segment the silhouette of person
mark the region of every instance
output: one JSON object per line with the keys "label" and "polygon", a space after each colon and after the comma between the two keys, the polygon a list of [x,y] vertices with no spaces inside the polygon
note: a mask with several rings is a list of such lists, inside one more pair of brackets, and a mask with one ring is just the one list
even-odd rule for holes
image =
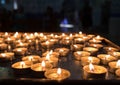
{"label": "silhouette of person", "polygon": [[56,14],[51,6],[47,6],[47,7],[46,11],[44,15],[45,23],[45,31],[48,32],[56,32],[57,30],[57,19]]}
{"label": "silhouette of person", "polygon": [[103,26],[104,32],[108,33],[109,27],[110,11],[111,3],[110,1],[105,1],[101,8],[101,25]]}
{"label": "silhouette of person", "polygon": [[92,27],[92,8],[89,4],[89,0],[84,0],[84,5],[82,9],[82,10],[79,11],[79,15],[81,23],[83,30],[84,32],[85,30],[85,32],[89,30],[90,27]]}

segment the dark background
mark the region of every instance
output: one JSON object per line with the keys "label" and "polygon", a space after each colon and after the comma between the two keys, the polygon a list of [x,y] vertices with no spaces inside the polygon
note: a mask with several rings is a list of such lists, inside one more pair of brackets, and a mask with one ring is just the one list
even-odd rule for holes
{"label": "dark background", "polygon": [[[9,32],[17,32],[15,31],[22,32],[78,32],[80,31],[92,33],[97,33],[102,35],[119,45],[119,40],[120,32],[119,34],[120,20],[120,0],[4,0],[0,0],[1,4],[0,5],[0,31],[4,32],[8,31]],[[89,1],[90,2],[89,5],[91,6],[92,10],[90,17],[91,17],[91,20],[87,19],[86,18],[87,22],[85,23],[89,24],[90,21],[91,23],[88,28],[89,29],[84,29],[84,27],[82,25],[81,17],[82,12],[85,2],[85,1]],[[67,19],[69,24],[73,24],[74,26],[73,28],[69,28],[67,31],[61,30],[60,24],[65,18]],[[48,7],[49,13],[47,10]]]}

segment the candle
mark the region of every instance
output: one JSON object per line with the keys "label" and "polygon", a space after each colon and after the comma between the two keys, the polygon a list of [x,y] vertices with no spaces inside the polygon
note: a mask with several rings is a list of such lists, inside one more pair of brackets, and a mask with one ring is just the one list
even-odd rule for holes
{"label": "candle", "polygon": [[109,52],[107,53],[117,58],[118,59],[120,59],[120,52],[116,52],[112,51],[114,52]]}
{"label": "candle", "polygon": [[112,73],[116,73],[115,72],[119,67],[120,69],[120,60],[116,60],[118,61],[113,61],[108,63],[109,67],[109,71]]}
{"label": "candle", "polygon": [[45,71],[53,68],[52,64],[48,63],[47,63],[44,61],[40,62],[42,63],[37,63],[32,65],[31,68],[33,71],[38,72]]}
{"label": "candle", "polygon": [[74,43],[79,44],[83,44],[84,43],[84,39],[82,38],[74,38],[73,42],[74,40]]}
{"label": "candle", "polygon": [[0,49],[1,51],[6,50],[7,50],[7,47],[8,45],[4,43],[1,43],[0,45]]}
{"label": "candle", "polygon": [[12,52],[7,52],[5,53],[0,53],[0,61],[10,61],[14,59],[14,53]]}
{"label": "candle", "polygon": [[81,57],[88,56],[90,56],[90,53],[86,51],[77,51],[73,53],[74,56],[76,60],[81,60]]}
{"label": "candle", "polygon": [[109,62],[117,60],[117,58],[108,54],[98,54],[97,57],[100,58],[102,64],[107,65]]}
{"label": "candle", "polygon": [[101,43],[101,41],[99,40],[97,40],[93,38],[94,39],[89,40],[89,43]]}
{"label": "candle", "polygon": [[54,51],[59,53],[59,55],[64,57],[68,55],[69,51],[69,49],[67,48],[62,47],[64,48],[56,48]]}
{"label": "candle", "polygon": [[101,64],[100,63],[100,59],[96,57],[92,56],[89,56],[85,57],[81,57],[81,65],[83,66],[87,65],[91,63],[95,65]]}
{"label": "candle", "polygon": [[57,52],[53,52],[53,50],[49,50],[51,51],[47,51],[42,54],[43,57],[47,56],[48,53],[50,57],[57,57],[58,58],[59,57],[59,53]]}
{"label": "candle", "polygon": [[54,69],[47,70],[44,75],[46,75],[44,76],[48,79],[55,80],[59,81],[64,80],[70,77],[71,74],[68,70],[60,68],[52,68]]}
{"label": "candle", "polygon": [[27,43],[18,42],[20,43],[15,45],[17,46],[15,47],[28,47],[29,44]]}
{"label": "candle", "polygon": [[118,77],[120,77],[120,68],[119,68],[115,71],[115,75]]}
{"label": "candle", "polygon": [[103,49],[108,52],[119,51],[118,49],[110,46],[106,47],[103,48]]}
{"label": "candle", "polygon": [[103,40],[104,38],[99,35],[98,34],[95,38],[94,36],[94,39],[99,40]]}
{"label": "candle", "polygon": [[38,63],[39,63],[41,58],[39,57],[41,56],[35,55],[28,55],[30,56],[26,56],[22,57],[22,61],[31,61],[33,64]]}
{"label": "candle", "polygon": [[12,52],[15,52],[15,55],[23,55],[21,56],[25,55],[25,54],[27,50],[27,48],[16,48],[12,50],[14,51]]}
{"label": "candle", "polygon": [[89,44],[89,46],[94,47],[99,49],[103,47],[103,45],[101,44]]}
{"label": "candle", "polygon": [[20,61],[13,63],[11,66],[15,75],[26,75],[30,73],[31,62],[27,61]]}
{"label": "candle", "polygon": [[91,55],[94,54],[96,54],[94,53],[98,51],[98,48],[92,47],[85,47],[84,46],[83,51],[87,51],[91,53]]}
{"label": "candle", "polygon": [[43,60],[41,63],[37,63],[32,65],[31,64],[32,76],[40,78],[44,78],[45,76],[44,77],[44,72],[48,70],[53,68],[53,65],[49,63],[47,63]]}
{"label": "candle", "polygon": [[77,51],[82,50],[83,46],[84,45],[78,44],[74,44],[72,45],[71,46],[71,50],[73,51]]}
{"label": "candle", "polygon": [[106,68],[102,66],[98,65],[94,65],[90,63],[89,65],[85,65],[83,68],[83,78],[86,79],[105,79],[108,72]]}
{"label": "candle", "polygon": [[52,64],[54,68],[55,67],[56,67],[58,63],[58,58],[53,56],[50,56],[50,54],[47,54],[46,57],[42,57],[40,60],[40,61],[44,61],[43,60],[47,62]]}

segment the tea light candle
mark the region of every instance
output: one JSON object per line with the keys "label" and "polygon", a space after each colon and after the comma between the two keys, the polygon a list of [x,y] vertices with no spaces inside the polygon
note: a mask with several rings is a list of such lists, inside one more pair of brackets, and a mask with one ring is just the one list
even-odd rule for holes
{"label": "tea light candle", "polygon": [[102,48],[108,52],[117,51],[120,51],[116,48],[112,47],[109,46],[107,47]]}
{"label": "tea light candle", "polygon": [[83,46],[84,45],[78,44],[73,44],[75,45],[71,45],[71,50],[73,51],[77,51],[82,50]]}
{"label": "tea light candle", "polygon": [[92,54],[93,54],[98,51],[98,48],[92,47],[85,47],[84,46],[83,51],[87,51],[91,53]]}
{"label": "tea light candle", "polygon": [[90,47],[94,47],[99,49],[103,47],[103,45],[101,44],[89,44]]}
{"label": "tea light candle", "polygon": [[12,64],[11,66],[13,70],[14,74],[25,74],[23,75],[29,74],[31,65],[31,62],[29,61],[19,61],[17,62]]}
{"label": "tea light candle", "polygon": [[67,56],[68,52],[69,54],[69,49],[67,48],[62,47],[64,48],[58,48],[54,49],[54,51],[59,53],[59,55],[64,57]]}
{"label": "tea light candle", "polygon": [[49,54],[49,56],[53,57],[57,57],[58,58],[59,57],[59,53],[57,52],[53,52],[53,50],[49,50],[51,51],[47,51],[42,54],[43,58],[44,57],[48,56],[46,55]]}
{"label": "tea light candle", "polygon": [[93,38],[94,39],[89,40],[89,43],[101,43],[101,41],[99,40],[97,40]]}
{"label": "tea light candle", "polygon": [[28,43],[24,43],[20,42],[19,44],[16,44],[16,47],[28,47],[29,44]]}
{"label": "tea light candle", "polygon": [[80,44],[84,43],[84,39],[82,38],[74,38],[74,43],[79,44]]}
{"label": "tea light candle", "polygon": [[71,74],[68,70],[60,68],[52,68],[54,69],[47,70],[45,73],[45,77],[52,80],[56,80],[59,81],[64,80],[70,77],[71,75]]}
{"label": "tea light candle", "polygon": [[90,53],[86,51],[77,51],[73,53],[74,56],[76,60],[81,60],[81,57],[88,56],[90,56]]}
{"label": "tea light candle", "polygon": [[44,60],[45,61],[52,64],[54,68],[55,67],[56,67],[58,63],[58,58],[53,56],[50,56],[50,54],[47,54],[46,57],[42,57],[40,60],[40,62]]}
{"label": "tea light candle", "polygon": [[31,62],[25,61],[20,61],[18,62],[17,62],[13,64],[12,63],[12,68],[17,69],[24,69],[32,67],[31,66]]}
{"label": "tea light candle", "polygon": [[112,73],[115,73],[116,69],[120,68],[120,60],[116,61],[113,61],[108,63],[109,67],[109,71]]}
{"label": "tea light candle", "polygon": [[22,55],[22,56],[26,53],[27,49],[28,48],[17,48],[13,49],[13,52],[15,52],[15,55]]}
{"label": "tea light candle", "polygon": [[7,43],[13,43],[15,40],[15,38],[13,37],[9,37],[4,41]]}
{"label": "tea light candle", "polygon": [[83,66],[87,65],[91,63],[95,65],[101,64],[100,63],[100,59],[96,57],[92,56],[89,56],[85,57],[81,57],[81,65]]}
{"label": "tea light candle", "polygon": [[115,75],[118,77],[120,77],[120,68],[119,68],[115,71]]}
{"label": "tea light candle", "polygon": [[1,61],[5,61],[9,60],[10,61],[14,59],[14,53],[12,52],[8,52],[4,53],[0,53],[0,59]]}
{"label": "tea light candle", "polygon": [[44,41],[46,42],[41,43],[41,45],[43,48],[50,49],[53,45],[55,43],[53,43],[49,41]]}
{"label": "tea light candle", "polygon": [[6,50],[8,45],[4,43],[1,43],[0,45],[0,49],[1,51]]}
{"label": "tea light candle", "polygon": [[102,79],[105,79],[108,72],[106,68],[102,66],[98,65],[94,65],[90,63],[89,65],[85,65],[83,68],[83,78],[85,79],[89,79],[91,78],[96,79],[100,79],[98,78]]}
{"label": "tea light candle", "polygon": [[53,68],[53,65],[49,63],[47,63],[44,61],[40,62],[42,63],[38,63],[31,65],[31,69],[36,72],[39,72],[48,70]]}
{"label": "tea light candle", "polygon": [[94,39],[99,40],[103,40],[104,38],[99,35],[98,34],[95,38],[94,36]]}
{"label": "tea light candle", "polygon": [[117,58],[108,54],[98,54],[97,57],[100,58],[102,64],[107,65],[109,62],[117,60]]}
{"label": "tea light candle", "polygon": [[40,56],[36,55],[30,55],[28,56],[22,57],[22,61],[31,61],[33,64],[41,62],[39,60],[41,59]]}
{"label": "tea light candle", "polygon": [[120,52],[116,52],[112,51],[114,52],[109,52],[107,53],[117,58],[118,59],[120,59]]}

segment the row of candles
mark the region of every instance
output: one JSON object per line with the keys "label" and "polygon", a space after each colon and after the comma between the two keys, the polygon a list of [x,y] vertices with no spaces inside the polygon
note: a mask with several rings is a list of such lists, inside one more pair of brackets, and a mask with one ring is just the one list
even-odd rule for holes
{"label": "row of candles", "polygon": [[[58,67],[59,58],[62,57],[67,57],[67,55],[71,52],[72,52],[74,59],[80,61],[83,69],[83,77],[84,79],[88,79],[90,77],[100,77],[101,75],[105,78],[109,71],[116,74],[118,76],[120,76],[120,71],[119,67],[120,67],[119,63],[120,55],[119,49],[115,48],[116,47],[109,46],[101,42],[105,39],[104,38],[98,35],[90,34],[86,34],[81,32],[77,33],[71,33],[67,34],[63,33],[50,33],[36,33],[38,32],[32,33],[21,33],[15,32],[17,33],[12,33],[4,32],[6,33],[1,33],[0,40],[0,51],[1,49],[0,57],[0,61],[12,61],[20,56],[21,60],[12,64],[11,67],[16,74],[22,73],[23,74],[27,70],[31,70],[37,73],[37,72],[41,73],[42,72],[45,77],[49,79],[56,80],[63,80],[68,78],[71,76],[71,72],[68,70],[61,67]],[[35,51],[40,52],[38,51],[42,51],[42,53],[35,54]],[[106,67],[107,65],[109,68],[108,70]],[[101,50],[102,48],[102,52],[100,52]]]}

